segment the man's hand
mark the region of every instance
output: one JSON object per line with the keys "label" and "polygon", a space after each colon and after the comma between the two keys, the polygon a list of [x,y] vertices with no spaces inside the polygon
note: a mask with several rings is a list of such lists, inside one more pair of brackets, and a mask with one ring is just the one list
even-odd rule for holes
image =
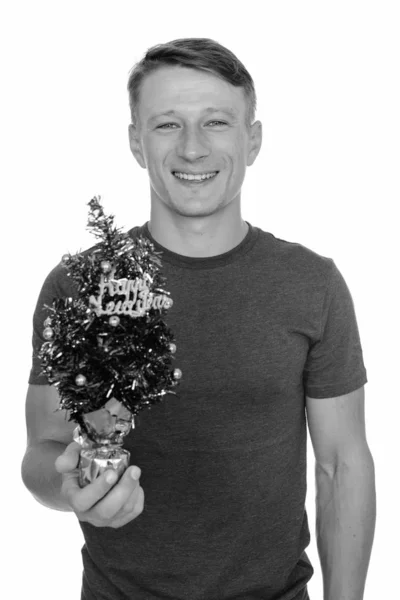
{"label": "man's hand", "polygon": [[[80,521],[86,521],[97,527],[106,527],[119,528],[131,521],[142,513],[144,504],[144,492],[138,480],[142,471],[137,467],[129,467],[124,473],[118,483],[114,485],[118,477],[114,470],[108,470],[91,483],[82,489],[79,485],[78,472],[79,455],[81,447],[76,441],[68,445],[63,454],[58,457],[55,463],[56,469],[61,474],[63,479],[61,493],[77,516]],[[137,479],[132,478],[137,472]]]}

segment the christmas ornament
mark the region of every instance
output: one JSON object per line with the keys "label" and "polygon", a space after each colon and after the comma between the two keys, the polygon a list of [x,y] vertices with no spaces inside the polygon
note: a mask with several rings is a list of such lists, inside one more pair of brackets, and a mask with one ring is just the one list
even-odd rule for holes
{"label": "christmas ornament", "polygon": [[86,385],[87,380],[85,376],[81,374],[80,374],[76,376],[75,381],[76,385],[81,387],[82,386]]}
{"label": "christmas ornament", "polygon": [[50,327],[46,327],[43,332],[43,335],[44,339],[49,340],[53,337],[54,333],[53,329]]}
{"label": "christmas ornament", "polygon": [[101,264],[101,268],[104,274],[110,272],[112,267],[110,262],[108,261],[102,261]]}
{"label": "christmas ornament", "polygon": [[172,368],[176,346],[174,337],[163,318],[173,304],[169,292],[164,289],[165,279],[160,273],[161,261],[150,240],[141,236],[134,240],[130,236],[114,226],[114,217],[105,215],[98,196],[89,201],[88,228],[100,241],[91,253],[64,254],[61,263],[74,283],[75,297],[55,298],[52,305],[46,307],[50,312],[44,323],[44,342],[39,353],[43,371],[51,384],[57,387],[60,398],[60,410],[68,410],[69,420],[77,423],[73,437],[82,445],[79,468],[79,478],[82,488],[108,469],[114,469],[120,477],[129,464],[130,453],[122,447],[123,439],[135,425],[134,417],[141,411],[161,402],[168,393],[178,395],[173,390],[182,378],[182,370]]}

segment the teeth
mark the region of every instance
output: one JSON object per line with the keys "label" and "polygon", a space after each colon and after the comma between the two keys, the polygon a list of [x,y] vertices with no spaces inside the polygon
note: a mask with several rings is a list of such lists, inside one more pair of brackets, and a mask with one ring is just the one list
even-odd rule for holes
{"label": "teeth", "polygon": [[181,179],[194,180],[199,181],[203,180],[208,179],[215,176],[217,172],[208,173],[196,175],[177,172],[173,172],[174,176]]}

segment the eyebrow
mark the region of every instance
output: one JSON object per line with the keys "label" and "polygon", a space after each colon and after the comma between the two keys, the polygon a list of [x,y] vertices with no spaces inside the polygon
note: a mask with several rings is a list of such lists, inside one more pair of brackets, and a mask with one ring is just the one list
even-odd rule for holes
{"label": "eyebrow", "polygon": [[[237,118],[239,113],[230,107],[207,107],[204,111],[205,115],[206,114],[217,112],[222,112],[228,114],[233,118]],[[149,123],[152,122],[159,117],[164,116],[173,116],[179,114],[174,110],[170,110],[162,113],[153,114],[148,120]]]}

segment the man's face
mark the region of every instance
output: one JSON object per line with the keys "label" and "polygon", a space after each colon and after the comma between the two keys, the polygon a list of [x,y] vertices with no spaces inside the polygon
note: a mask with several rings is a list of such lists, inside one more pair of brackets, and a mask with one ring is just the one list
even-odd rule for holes
{"label": "man's face", "polygon": [[[131,149],[140,166],[148,169],[153,205],[161,202],[175,212],[183,216],[207,216],[235,201],[240,202],[240,191],[247,167],[253,163],[261,147],[261,122],[256,122],[248,131],[245,123],[247,106],[243,89],[231,85],[212,74],[188,68],[176,67],[163,67],[145,77],[141,87],[137,127],[130,125],[129,132]],[[217,172],[215,176],[200,182],[176,177],[173,173],[187,174],[210,174]]]}

